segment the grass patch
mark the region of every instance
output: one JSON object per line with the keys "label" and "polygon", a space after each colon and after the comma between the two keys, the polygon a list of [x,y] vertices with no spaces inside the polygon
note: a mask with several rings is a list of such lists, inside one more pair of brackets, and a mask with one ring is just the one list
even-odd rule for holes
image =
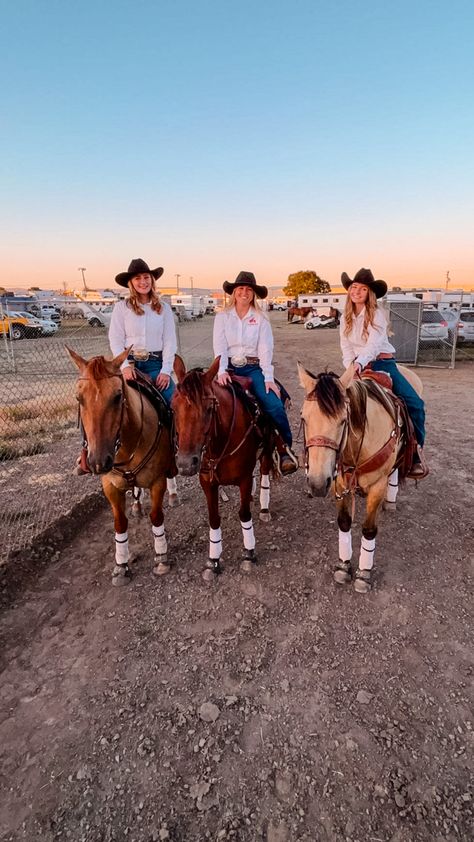
{"label": "grass patch", "polygon": [[9,461],[18,459],[22,457],[34,455],[45,452],[45,446],[43,442],[31,440],[29,441],[24,441],[13,444],[11,442],[0,439],[0,462],[5,461]]}

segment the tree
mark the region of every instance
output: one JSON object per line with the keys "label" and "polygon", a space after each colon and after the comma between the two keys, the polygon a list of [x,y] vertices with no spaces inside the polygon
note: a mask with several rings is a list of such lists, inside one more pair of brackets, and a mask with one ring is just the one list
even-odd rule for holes
{"label": "tree", "polygon": [[332,290],[328,282],[322,279],[312,270],[303,270],[289,275],[287,284],[283,289],[283,293],[289,297],[297,299],[299,295],[309,293],[309,294],[328,293]]}

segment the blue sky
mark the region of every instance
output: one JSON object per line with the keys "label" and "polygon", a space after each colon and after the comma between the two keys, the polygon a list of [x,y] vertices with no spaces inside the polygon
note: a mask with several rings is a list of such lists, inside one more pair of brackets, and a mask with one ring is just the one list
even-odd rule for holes
{"label": "blue sky", "polygon": [[343,270],[352,275],[363,264],[391,283],[443,283],[448,268],[453,284],[474,284],[472,236],[473,201],[473,61],[474,4],[465,2],[326,2],[298,0],[291,2],[149,2],[71,2],[17,0],[3,8],[0,57],[3,78],[1,160],[3,285],[81,285],[77,266],[85,266],[91,286],[109,285],[134,256],[164,267],[171,286],[175,272],[201,286],[216,286],[249,268],[264,283],[283,284],[289,272],[310,267],[335,285]]}

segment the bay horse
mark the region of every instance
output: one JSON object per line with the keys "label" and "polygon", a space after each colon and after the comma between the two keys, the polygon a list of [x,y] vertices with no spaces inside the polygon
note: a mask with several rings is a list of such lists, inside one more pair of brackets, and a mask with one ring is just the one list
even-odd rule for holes
{"label": "bay horse", "polygon": [[[398,465],[402,451],[406,444],[398,404],[391,399],[388,393],[373,381],[354,379],[354,370],[352,364],[339,379],[333,372],[324,372],[315,376],[298,363],[299,378],[306,394],[301,414],[305,443],[305,460],[308,488],[311,496],[325,497],[332,484],[336,499],[339,534],[339,560],[333,573],[336,584],[346,584],[352,580],[352,545],[351,530],[356,490],[366,497],[366,509],[362,527],[362,538],[358,566],[354,573],[354,588],[359,594],[370,591],[379,510],[384,502],[386,508],[394,508],[398,483]],[[422,383],[415,373],[399,366],[418,394],[422,393]],[[402,479],[408,469],[401,466]]]}
{"label": "bay horse", "polygon": [[222,536],[219,509],[219,487],[223,485],[237,485],[240,492],[239,514],[244,546],[242,569],[248,572],[256,562],[255,539],[250,505],[252,496],[254,471],[258,456],[260,460],[261,484],[260,491],[261,519],[267,522],[272,519],[269,510],[271,453],[262,440],[262,434],[251,411],[238,394],[234,386],[220,386],[215,379],[220,364],[217,357],[208,370],[193,369],[187,372],[183,361],[177,355],[174,367],[178,382],[172,401],[177,439],[176,465],[180,474],[190,476],[199,473],[199,480],[207,501],[209,520],[209,556],[202,576],[207,581],[212,581],[221,570]]}
{"label": "bay horse", "polygon": [[287,315],[287,321],[290,322],[292,321],[294,317],[300,317],[303,321],[312,311],[313,307],[289,307]]}
{"label": "bay horse", "polygon": [[76,394],[79,405],[79,416],[84,434],[84,444],[87,448],[87,463],[92,473],[101,476],[103,491],[113,511],[115,531],[115,565],[112,576],[112,584],[118,586],[128,583],[132,574],[129,566],[128,519],[126,513],[126,492],[136,487],[149,489],[151,502],[150,514],[155,553],[155,574],[160,575],[168,572],[170,568],[167,558],[167,543],[164,526],[163,501],[168,476],[175,474],[174,450],[169,429],[144,391],[133,388],[123,377],[121,366],[131,349],[125,350],[111,360],[98,356],[85,360],[71,349],[66,348],[79,371]]}

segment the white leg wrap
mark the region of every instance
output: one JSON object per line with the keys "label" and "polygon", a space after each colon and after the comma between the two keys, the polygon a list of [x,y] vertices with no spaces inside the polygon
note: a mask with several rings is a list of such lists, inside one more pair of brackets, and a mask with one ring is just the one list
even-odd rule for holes
{"label": "white leg wrap", "polygon": [[362,536],[361,547],[359,561],[359,568],[362,570],[371,570],[374,562],[375,547],[376,539],[368,539]]}
{"label": "white leg wrap", "polygon": [[164,524],[160,526],[156,527],[152,525],[152,532],[154,539],[154,547],[156,555],[163,555],[167,553],[167,540],[166,540]]}
{"label": "white leg wrap", "polygon": [[398,469],[395,469],[389,476],[387,489],[386,496],[386,501],[391,503],[395,503],[397,498],[398,490]]}
{"label": "white leg wrap", "polygon": [[115,533],[115,561],[117,565],[126,565],[129,560],[129,554],[128,531],[124,533]]}
{"label": "white leg wrap", "polygon": [[260,505],[261,509],[269,509],[270,499],[270,484],[269,475],[262,475],[261,479],[260,492]]}
{"label": "white leg wrap", "polygon": [[177,487],[176,478],[170,478],[172,479],[167,479],[167,490],[169,495],[177,494]]}
{"label": "white leg wrap", "polygon": [[343,561],[350,561],[352,557],[352,540],[351,531],[344,532],[339,529],[339,559]]}
{"label": "white leg wrap", "polygon": [[255,538],[254,533],[253,524],[252,520],[245,523],[241,521],[241,525],[243,538],[244,548],[250,550],[255,548]]}
{"label": "white leg wrap", "polygon": [[213,560],[218,560],[222,553],[222,536],[221,529],[220,527],[217,529],[209,528],[209,558]]}

